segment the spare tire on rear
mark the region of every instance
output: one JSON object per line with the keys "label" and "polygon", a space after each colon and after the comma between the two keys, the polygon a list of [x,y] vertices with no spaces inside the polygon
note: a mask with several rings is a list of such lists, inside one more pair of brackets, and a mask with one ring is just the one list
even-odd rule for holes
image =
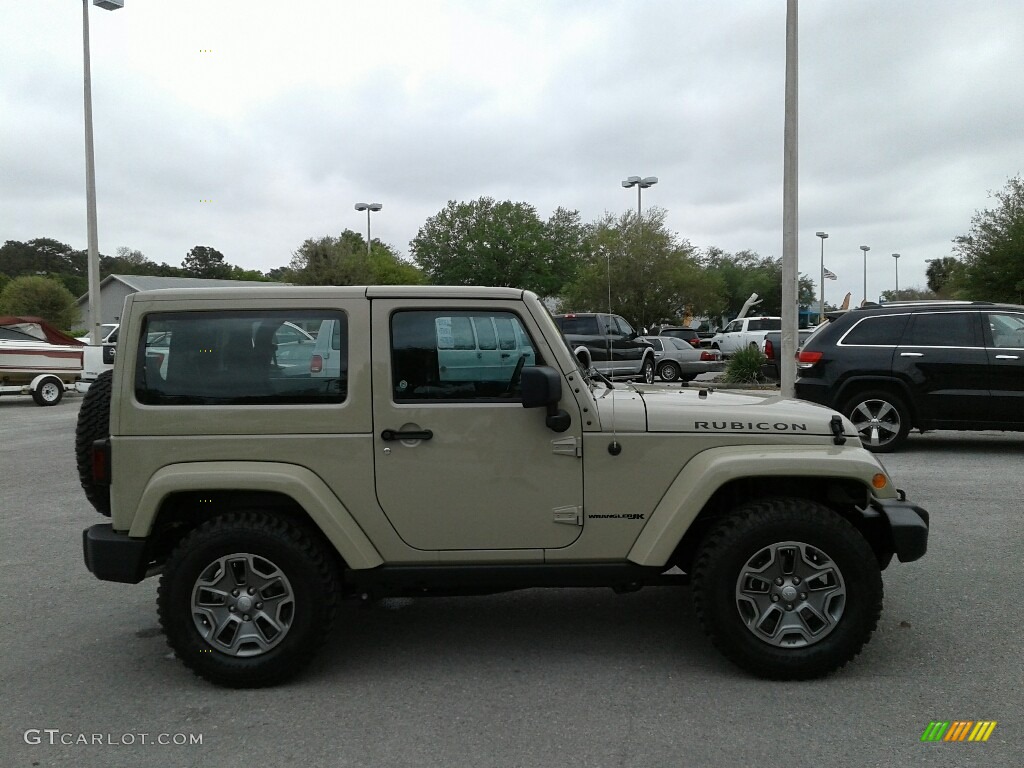
{"label": "spare tire on rear", "polygon": [[110,406],[112,386],[112,371],[105,371],[98,376],[84,396],[78,417],[75,438],[75,449],[77,465],[80,481],[86,496],[95,509],[103,515],[110,516],[111,512],[109,486],[93,483],[91,450],[94,442],[109,437]]}

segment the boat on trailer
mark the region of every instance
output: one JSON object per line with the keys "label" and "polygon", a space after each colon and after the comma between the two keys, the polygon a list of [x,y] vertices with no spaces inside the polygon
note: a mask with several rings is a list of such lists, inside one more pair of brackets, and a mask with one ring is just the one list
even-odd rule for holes
{"label": "boat on trailer", "polygon": [[62,398],[65,390],[74,388],[81,379],[84,368],[84,344],[54,328],[40,317],[2,316],[0,320],[0,394],[31,394],[38,405],[56,405]]}

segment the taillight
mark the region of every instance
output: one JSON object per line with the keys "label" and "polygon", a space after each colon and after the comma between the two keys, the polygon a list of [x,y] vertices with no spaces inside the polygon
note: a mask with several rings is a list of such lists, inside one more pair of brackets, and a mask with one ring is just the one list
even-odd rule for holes
{"label": "taillight", "polygon": [[318,373],[322,372],[323,368],[323,359],[321,355],[314,354],[311,358],[310,365],[310,373]]}
{"label": "taillight", "polygon": [[799,352],[796,358],[798,367],[806,369],[812,367],[822,359],[823,353],[819,351],[808,351],[804,350]]}
{"label": "taillight", "polygon": [[700,339],[698,338],[691,338],[690,340],[689,338],[689,342],[694,348],[699,348],[700,344]]}
{"label": "taillight", "polygon": [[111,453],[109,440],[100,440],[94,441],[92,445],[91,462],[92,481],[96,484],[105,485],[109,485],[111,481]]}
{"label": "taillight", "polygon": [[774,350],[774,346],[772,341],[766,339],[764,346],[764,354],[767,358],[771,359],[775,357]]}
{"label": "taillight", "polygon": [[719,358],[717,353],[712,351],[704,350],[701,352],[700,359],[702,361],[707,361],[712,362],[718,360]]}

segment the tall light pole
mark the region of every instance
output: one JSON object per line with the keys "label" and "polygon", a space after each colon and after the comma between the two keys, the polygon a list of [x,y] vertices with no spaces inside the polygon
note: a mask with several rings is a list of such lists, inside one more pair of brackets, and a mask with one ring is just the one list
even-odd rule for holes
{"label": "tall light pole", "polygon": [[381,203],[369,203],[359,202],[354,205],[355,211],[366,211],[367,221],[367,253],[369,257],[371,251],[370,218],[371,211],[379,211],[383,208]]}
{"label": "tall light pole", "polygon": [[621,182],[623,188],[628,188],[637,187],[637,206],[638,220],[641,214],[641,194],[642,190],[650,187],[658,183],[658,178],[653,176],[642,178],[638,176],[631,176]]}
{"label": "tall light pole", "polygon": [[[641,239],[642,233],[642,221],[641,194],[643,189],[646,189],[658,183],[658,177],[647,177],[631,176],[621,182],[622,187],[627,189],[635,186],[637,189],[637,216],[638,238],[638,247],[642,247]],[[608,277],[609,311],[611,313],[610,302],[611,288],[610,271],[610,257],[609,255],[606,266]],[[640,317],[641,324],[646,325],[646,317]],[[641,272],[642,270],[643,262],[641,262]]]}
{"label": "tall light pole", "polygon": [[817,237],[821,238],[821,259],[820,280],[819,284],[820,290],[819,325],[824,322],[824,306],[825,302],[824,295],[824,246],[824,242],[829,236],[827,232],[819,231],[815,233]]}
{"label": "tall light pole", "polygon": [[[83,45],[84,67],[84,106],[87,210],[87,265],[89,332],[90,343],[96,345],[100,343],[101,305],[99,293],[100,276],[97,227],[95,170],[92,113],[90,55],[89,36],[88,0],[83,0]],[[123,0],[93,0],[96,6],[109,10],[114,10],[123,7]]]}
{"label": "tall light pole", "polygon": [[895,261],[895,300],[899,301],[899,292],[898,269],[898,260],[902,254],[897,253],[893,253],[892,256]]}
{"label": "tall light pole", "polygon": [[862,244],[860,247],[863,253],[863,294],[862,307],[867,301],[866,280],[867,268],[866,270],[867,260],[867,254],[871,247]]}

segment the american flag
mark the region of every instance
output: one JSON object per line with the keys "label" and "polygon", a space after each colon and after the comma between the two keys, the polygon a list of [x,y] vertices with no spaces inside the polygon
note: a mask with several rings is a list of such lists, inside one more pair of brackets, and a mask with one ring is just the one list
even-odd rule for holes
{"label": "american flag", "polygon": [[837,275],[831,271],[827,268],[823,268],[823,274],[825,279],[837,280]]}

